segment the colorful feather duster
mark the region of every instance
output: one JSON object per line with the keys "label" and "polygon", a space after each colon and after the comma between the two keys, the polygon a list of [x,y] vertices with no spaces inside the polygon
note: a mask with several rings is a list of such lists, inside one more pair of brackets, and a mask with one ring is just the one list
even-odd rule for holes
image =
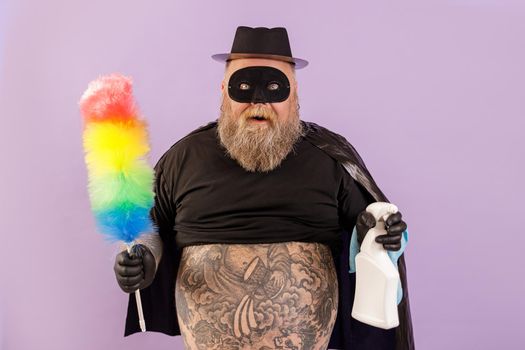
{"label": "colorful feather duster", "polygon": [[132,79],[116,74],[101,77],[91,82],[80,100],[80,107],[85,122],[83,136],[86,163],[88,171],[88,190],[92,208],[100,231],[112,242],[121,241],[131,243],[142,233],[152,229],[149,212],[153,204],[153,170],[147,163],[145,158],[150,149],[148,145],[148,138],[145,121],[141,119],[132,94]]}
{"label": "colorful feather duster", "polygon": [[[148,165],[146,157],[150,149],[148,142],[147,125],[141,117],[133,96],[131,79],[119,74],[105,75],[91,82],[82,97],[79,104],[84,121],[83,142],[88,173],[88,189],[91,205],[99,231],[111,242],[122,241],[127,244],[129,253],[134,242],[142,233],[153,230],[153,224],[149,215],[154,199],[153,185],[154,179],[154,170]],[[142,331],[146,331],[142,313],[139,290],[136,294]]]}

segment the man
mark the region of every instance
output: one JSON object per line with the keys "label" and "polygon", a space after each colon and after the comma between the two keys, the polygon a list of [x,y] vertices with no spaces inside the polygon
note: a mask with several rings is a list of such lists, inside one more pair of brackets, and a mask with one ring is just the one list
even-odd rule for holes
{"label": "man", "polygon": [[[181,334],[188,349],[318,349],[334,348],[355,349],[414,349],[403,255],[398,264],[403,287],[403,297],[399,305],[400,326],[390,330],[379,329],[350,318],[356,277],[349,273],[349,234],[355,226],[358,244],[376,221],[364,211],[369,202],[388,201],[376,185],[357,153],[342,137],[316,125],[300,121],[295,69],[306,66],[306,61],[292,57],[286,29],[238,27],[230,54],[213,55],[214,59],[227,62],[222,91],[221,113],[218,120],[196,130],[177,142],[161,158],[156,166],[155,205],[150,214],[160,234],[151,234],[140,240],[133,259],[125,251],[118,255],[115,264],[115,271],[120,287],[129,294],[140,288],[147,328],[173,335]],[[406,224],[398,213],[390,216],[386,222],[389,234],[376,238],[389,251],[400,251]],[[130,294],[126,335],[138,331],[134,295]]]}

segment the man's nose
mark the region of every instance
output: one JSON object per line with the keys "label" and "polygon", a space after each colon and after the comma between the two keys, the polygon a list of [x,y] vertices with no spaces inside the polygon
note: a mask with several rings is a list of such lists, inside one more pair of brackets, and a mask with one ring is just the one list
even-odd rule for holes
{"label": "man's nose", "polygon": [[256,88],[251,102],[255,104],[256,103],[267,103],[267,99],[264,93],[263,89],[259,88]]}

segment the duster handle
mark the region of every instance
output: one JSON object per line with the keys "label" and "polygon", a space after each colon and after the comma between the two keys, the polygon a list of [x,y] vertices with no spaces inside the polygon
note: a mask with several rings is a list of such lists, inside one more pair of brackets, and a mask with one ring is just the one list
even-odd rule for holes
{"label": "duster handle", "polygon": [[[146,331],[146,326],[142,307],[140,291],[138,288],[135,292],[135,296],[139,318],[139,323],[141,331],[144,332]],[[127,244],[127,250],[129,255],[131,255],[131,250],[132,248],[135,244],[135,242],[131,242],[130,244]]]}

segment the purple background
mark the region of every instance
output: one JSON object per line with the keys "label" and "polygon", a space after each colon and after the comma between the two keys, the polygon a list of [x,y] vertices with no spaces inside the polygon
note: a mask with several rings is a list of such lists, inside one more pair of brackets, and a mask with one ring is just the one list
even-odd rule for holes
{"label": "purple background", "polygon": [[218,117],[223,66],[209,57],[230,50],[236,26],[286,26],[295,56],[309,60],[311,65],[297,72],[302,119],[316,122],[345,136],[357,148],[379,185],[403,213],[411,234],[406,256],[413,319],[417,349],[523,349],[525,342],[525,277],[522,258],[525,241],[522,223],[523,211],[525,84],[525,4],[519,0],[398,0],[329,2],[330,6],[312,1],[258,1],[134,1],[0,0],[0,148],[2,164],[1,192],[0,347],[7,350],[52,349],[182,349],[182,340],[158,334],[141,334],[122,338],[127,297],[117,286],[112,268],[117,248],[106,244],[96,231],[88,200],[81,138],[82,128],[77,102],[89,82],[99,75],[117,71],[134,77],[136,96],[150,125],[152,164],[176,141],[190,131]]}

